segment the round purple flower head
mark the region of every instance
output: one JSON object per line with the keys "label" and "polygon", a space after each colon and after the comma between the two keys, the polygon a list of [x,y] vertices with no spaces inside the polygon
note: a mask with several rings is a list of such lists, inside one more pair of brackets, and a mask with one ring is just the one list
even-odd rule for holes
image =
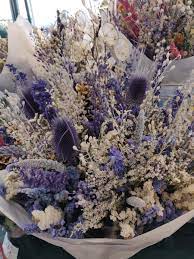
{"label": "round purple flower head", "polygon": [[65,161],[71,163],[74,157],[74,153],[73,146],[79,146],[79,140],[78,135],[74,126],[71,121],[70,121],[65,118],[56,118],[53,125],[53,141],[55,148],[56,153],[59,160]]}
{"label": "round purple flower head", "polygon": [[133,103],[141,105],[140,104],[142,103],[146,93],[146,91],[148,87],[148,82],[146,78],[142,76],[143,77],[137,76],[133,76],[129,82],[129,83],[126,95],[126,101],[129,102],[129,101]]}
{"label": "round purple flower head", "polygon": [[38,105],[34,100],[34,97],[33,97],[31,88],[28,88],[22,91],[22,93],[21,100],[23,104],[23,110],[25,114],[28,119],[34,118],[34,117],[36,113],[40,114],[41,113]]}

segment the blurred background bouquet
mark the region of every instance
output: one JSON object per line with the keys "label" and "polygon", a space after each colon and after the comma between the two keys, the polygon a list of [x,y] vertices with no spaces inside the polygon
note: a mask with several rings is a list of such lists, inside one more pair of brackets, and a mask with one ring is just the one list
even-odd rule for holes
{"label": "blurred background bouquet", "polygon": [[193,55],[193,50],[191,40],[191,29],[193,13],[193,8],[192,1],[176,1],[178,0],[168,1],[164,0],[158,1],[144,1],[134,0],[130,1],[126,0],[118,0],[117,5],[118,25],[130,40],[134,44],[138,44],[144,48],[146,47],[146,52],[147,56],[153,59],[155,55],[159,52],[161,48],[169,48],[172,58],[185,58]]}

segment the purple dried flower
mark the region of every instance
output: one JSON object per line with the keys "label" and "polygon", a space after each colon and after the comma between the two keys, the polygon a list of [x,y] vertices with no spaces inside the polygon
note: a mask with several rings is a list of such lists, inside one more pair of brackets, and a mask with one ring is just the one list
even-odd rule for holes
{"label": "purple dried flower", "polygon": [[10,72],[14,74],[15,75],[17,71],[17,68],[12,64],[7,64],[5,65],[9,68]]}
{"label": "purple dried flower", "polygon": [[140,111],[140,107],[136,105],[133,105],[131,109],[132,116],[133,114],[136,118],[138,116]]}
{"label": "purple dried flower", "polygon": [[78,224],[83,224],[84,220],[82,216],[79,216],[77,220],[73,223],[68,225],[68,236],[66,236],[66,237],[74,239],[82,239],[84,238],[84,234],[82,230],[79,230],[75,229],[75,226]]}
{"label": "purple dried flower", "polygon": [[[94,193],[95,195],[94,190],[90,189],[92,188],[87,185],[89,184],[84,181],[79,181],[77,190],[76,195],[77,196],[75,196],[78,201],[81,198],[79,197],[83,197],[85,200],[90,201],[92,200],[93,203],[92,195],[93,196]],[[76,202],[76,206],[78,206],[79,208],[80,204],[79,206]]]}
{"label": "purple dried flower", "polygon": [[101,126],[104,121],[104,117],[102,113],[98,111],[94,111],[92,112],[93,120],[88,121],[85,126],[86,126],[88,131],[88,135],[93,136],[99,137]]}
{"label": "purple dried flower", "polygon": [[110,89],[112,89],[116,91],[119,91],[121,88],[118,81],[114,78],[112,78],[108,80],[107,87]]}
{"label": "purple dried flower", "polygon": [[67,189],[69,192],[73,192],[72,191],[77,189],[79,182],[80,176],[80,172],[74,167],[68,167],[66,170],[67,180],[68,182]]}
{"label": "purple dried flower", "polygon": [[32,94],[32,90],[29,88],[27,89],[26,89],[22,91],[22,95],[21,99],[22,103],[24,102],[23,106],[23,110],[25,114],[28,119],[34,118],[34,117],[36,113],[40,114],[41,113],[39,107],[39,105],[35,102]]}
{"label": "purple dried flower", "polygon": [[4,197],[4,196],[6,193],[6,188],[2,185],[0,185],[0,196]]}
{"label": "purple dried flower", "polygon": [[24,73],[20,71],[18,71],[16,67],[12,64],[6,64],[6,65],[9,69],[11,73],[15,76],[16,80],[22,82],[23,80],[23,82],[27,80],[27,75]]}
{"label": "purple dried flower", "polygon": [[[84,238],[84,234],[82,230],[73,230],[73,233],[69,235],[70,238],[75,239],[83,239]],[[75,223],[73,226],[76,225]]]}
{"label": "purple dried flower", "polygon": [[123,154],[117,149],[118,148],[112,147],[109,152],[110,162],[113,170],[116,176],[120,177],[121,179],[124,175],[125,166],[124,163],[124,158]]}
{"label": "purple dried flower", "polygon": [[156,205],[154,206],[150,209],[145,212],[141,219],[142,224],[144,225],[151,224],[157,216],[157,214],[159,210],[159,209]]}
{"label": "purple dried flower", "polygon": [[162,137],[160,137],[157,144],[155,151],[157,154],[160,153],[162,146],[163,148],[164,142],[164,138]]}
{"label": "purple dried flower", "polygon": [[135,149],[137,146],[134,140],[132,139],[128,139],[127,142],[130,148],[131,149]]}
{"label": "purple dried flower", "polygon": [[60,192],[56,194],[55,193],[54,199],[59,202],[61,202],[67,200],[69,195],[69,192],[65,190],[64,190]]}
{"label": "purple dried flower", "polygon": [[153,181],[153,185],[154,189],[157,194],[162,194],[165,190],[167,187],[166,182],[163,180],[158,180],[156,177]]}
{"label": "purple dried flower", "polygon": [[145,96],[147,88],[148,88],[148,83],[146,78],[142,77],[136,77],[138,76],[134,77],[129,81],[129,83],[126,95],[126,101],[127,103],[131,102],[139,105],[140,104],[141,104]]}
{"label": "purple dried flower", "polygon": [[19,72],[16,76],[16,80],[23,81],[25,81],[27,78],[26,74],[22,72]]}
{"label": "purple dried flower", "polygon": [[[81,216],[80,215],[80,210],[77,209],[76,203],[73,199],[72,201],[66,203],[64,210],[64,218],[59,224],[55,226],[51,226],[46,232],[52,235],[52,237],[65,237],[70,238],[68,237],[75,238],[83,238],[83,233],[80,231],[74,233],[76,234],[72,236],[72,232],[74,232],[74,227],[79,223],[83,223],[83,220]],[[26,232],[29,234],[35,233],[36,232],[40,232],[40,230],[37,226],[36,224],[28,224],[23,227],[25,232]],[[56,207],[58,207],[57,204]],[[38,201],[37,204],[39,203]]]}
{"label": "purple dried flower", "polygon": [[44,210],[43,206],[41,205],[41,201],[39,200],[35,200],[32,207],[34,207],[31,209],[36,210]]}
{"label": "purple dried flower", "polygon": [[75,156],[75,151],[73,150],[73,146],[79,146],[79,141],[77,132],[72,123],[68,120],[64,118],[59,119],[59,118],[55,120],[53,124],[54,129],[53,132],[53,141],[58,159],[71,163],[73,160]]}
{"label": "purple dried flower", "polygon": [[64,226],[59,227],[54,226],[49,229],[49,233],[51,234],[53,238],[60,237],[68,237],[67,234],[68,236],[68,231],[66,227]]}
{"label": "purple dried flower", "polygon": [[57,193],[65,189],[66,187],[67,181],[67,177],[65,173],[56,172],[46,171],[42,169],[34,168],[21,168],[20,171],[20,176],[26,187],[31,188],[41,188],[47,190],[48,192],[51,191],[55,193]]}
{"label": "purple dried flower", "polygon": [[27,224],[22,227],[22,228],[25,233],[30,235],[34,233],[39,233],[40,231],[37,225],[32,223],[33,224]]}
{"label": "purple dried flower", "polygon": [[73,202],[68,202],[70,203],[66,204],[64,211],[66,220],[67,220],[67,223],[73,222],[73,218],[76,212],[76,206],[75,201],[71,201]]}
{"label": "purple dried flower", "polygon": [[38,80],[38,81],[32,84],[32,95],[34,99],[34,101],[38,104],[39,110],[40,108],[41,113],[43,113],[47,120],[51,123],[54,119],[56,116],[56,112],[54,108],[52,106],[52,101],[51,96],[47,88],[48,88],[46,81],[42,80]]}
{"label": "purple dried flower", "polygon": [[169,118],[167,110],[163,109],[162,110],[163,118],[163,122],[165,126],[168,126],[169,124]]}
{"label": "purple dried flower", "polygon": [[13,156],[18,158],[24,155],[25,153],[19,146],[11,145],[3,145],[5,146],[0,146],[0,155],[3,156],[1,155],[6,156]]}
{"label": "purple dried flower", "polygon": [[147,142],[151,142],[152,140],[152,136],[143,136],[142,141]]}
{"label": "purple dried flower", "polygon": [[194,120],[193,122],[192,120],[191,125],[189,125],[188,130],[191,135],[194,133]]}
{"label": "purple dried flower", "polygon": [[10,137],[7,133],[6,128],[2,127],[0,129],[0,146],[2,146],[13,145],[14,143],[14,139]]}
{"label": "purple dried flower", "polygon": [[114,79],[116,78],[112,78],[108,80],[107,86],[108,88],[113,90],[115,93],[115,98],[117,102],[119,105],[118,104],[118,109],[121,108],[121,110],[123,106],[124,106],[122,93],[122,89],[118,81],[119,80]]}
{"label": "purple dried flower", "polygon": [[[30,188],[22,189],[20,191],[19,196],[18,196],[15,198],[18,203],[22,205],[27,211],[31,213],[32,211],[37,209],[39,210],[43,210],[49,205],[55,206],[56,204],[54,192],[55,193],[59,190],[51,190],[49,189],[47,190],[42,187],[43,188],[38,188],[28,187]],[[25,199],[21,198],[24,197],[25,197]]]}
{"label": "purple dried flower", "polygon": [[164,208],[163,215],[162,217],[157,217],[156,221],[159,222],[167,223],[168,222],[180,216],[182,213],[181,211],[176,209],[172,201],[168,200],[169,201],[165,201],[163,205]]}
{"label": "purple dried flower", "polygon": [[107,73],[108,67],[108,65],[106,64],[100,64],[98,67],[98,74],[101,76]]}
{"label": "purple dried flower", "polygon": [[55,108],[51,107],[53,106],[49,106],[47,107],[46,108],[44,114],[45,118],[47,119],[50,124],[52,124],[54,120],[55,120],[57,116],[57,112],[56,112]]}
{"label": "purple dried flower", "polygon": [[184,97],[182,93],[178,90],[177,89],[176,94],[173,98],[170,104],[172,109],[172,116],[175,117],[178,110],[182,103]]}

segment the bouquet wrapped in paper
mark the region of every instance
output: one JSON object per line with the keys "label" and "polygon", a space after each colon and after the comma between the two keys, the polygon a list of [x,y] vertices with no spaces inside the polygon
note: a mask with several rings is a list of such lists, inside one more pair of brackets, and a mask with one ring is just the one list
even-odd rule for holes
{"label": "bouquet wrapped in paper", "polygon": [[192,72],[170,99],[163,102],[161,98],[161,81],[174,70],[174,59],[172,59],[168,48],[159,53],[155,63],[146,58],[140,49],[134,47],[115,25],[115,17],[114,6],[103,4],[98,15],[86,5],[87,12],[78,11],[74,17],[64,13],[58,13],[57,26],[47,34],[34,32],[35,56],[36,62],[32,63],[33,79],[13,64],[6,64],[13,76],[17,91],[14,95],[5,90],[0,103],[1,139],[0,156],[4,161],[5,169],[0,172],[0,211],[18,225],[25,233],[32,234],[55,245],[63,248],[77,258],[128,258],[146,247],[154,244],[171,235],[194,216],[194,178],[192,172],[193,127],[192,118],[192,93],[194,76]]}

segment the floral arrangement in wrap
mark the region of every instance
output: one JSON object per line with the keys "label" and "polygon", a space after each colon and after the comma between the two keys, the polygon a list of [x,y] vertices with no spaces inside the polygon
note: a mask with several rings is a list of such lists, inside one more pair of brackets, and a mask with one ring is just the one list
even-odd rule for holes
{"label": "floral arrangement in wrap", "polygon": [[181,0],[156,0],[143,1],[135,0],[117,0],[117,6],[118,24],[127,36],[131,39],[134,44],[139,44],[146,49],[146,53],[151,59],[158,53],[161,48],[169,48],[173,58],[176,57],[182,58],[194,55],[193,54],[193,50],[191,42],[191,34],[190,34],[193,15],[193,6],[192,1],[188,0],[185,1]]}
{"label": "floral arrangement in wrap", "polygon": [[0,102],[0,117],[2,136],[2,144],[0,148],[0,157],[8,157],[2,178],[0,192],[6,200],[11,200],[19,204],[28,212],[34,223],[22,226],[25,233],[47,233],[53,237],[82,238],[103,237],[129,239],[155,228],[172,220],[190,210],[194,209],[194,178],[192,174],[192,139],[193,135],[192,112],[192,100],[193,74],[169,101],[162,105],[160,98],[161,83],[169,66],[173,69],[170,51],[165,48],[153,65],[144,64],[142,51],[132,47],[127,39],[114,25],[114,12],[112,7],[104,5],[97,16],[87,5],[87,14],[80,10],[73,18],[66,13],[58,14],[57,27],[45,35],[37,31],[34,34],[37,64],[33,68],[33,80],[13,65],[7,65],[14,76],[18,94],[5,93]]}

